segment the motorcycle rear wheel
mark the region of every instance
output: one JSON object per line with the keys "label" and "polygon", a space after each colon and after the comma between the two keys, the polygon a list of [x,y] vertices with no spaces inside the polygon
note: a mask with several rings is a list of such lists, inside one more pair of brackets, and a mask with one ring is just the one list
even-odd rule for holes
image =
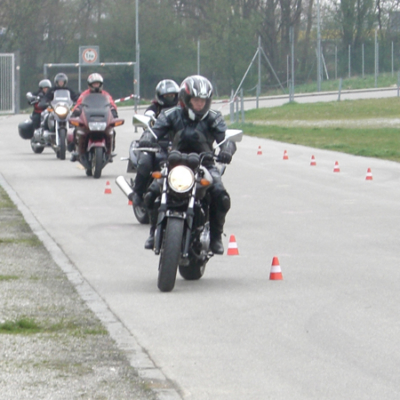
{"label": "motorcycle rear wheel", "polygon": [[169,292],[173,290],[175,284],[178,266],[181,253],[182,240],[184,225],[184,219],[168,218],[166,228],[163,237],[163,242],[161,248],[158,277],[158,287],[161,292]]}
{"label": "motorcycle rear wheel", "polygon": [[179,265],[179,272],[182,277],[186,280],[199,280],[204,274],[206,266],[207,261],[205,260],[199,260],[192,256],[189,256],[189,265],[187,266]]}
{"label": "motorcycle rear wheel", "polygon": [[142,206],[137,206],[133,205],[133,211],[135,216],[139,223],[144,224],[149,224],[149,213],[146,207]]}

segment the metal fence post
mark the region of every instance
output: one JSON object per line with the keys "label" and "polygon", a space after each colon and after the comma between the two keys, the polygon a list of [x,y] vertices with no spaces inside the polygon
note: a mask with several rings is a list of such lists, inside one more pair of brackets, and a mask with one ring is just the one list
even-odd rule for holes
{"label": "metal fence post", "polygon": [[342,78],[340,78],[339,81],[339,86],[338,97],[338,101],[340,101],[341,97],[342,82]]}
{"label": "metal fence post", "polygon": [[244,106],[244,100],[243,93],[243,89],[241,89],[241,122],[244,123],[245,123]]}
{"label": "metal fence post", "polygon": [[230,101],[229,106],[230,104],[230,122],[233,123],[234,121],[234,96],[233,98],[234,93],[233,89],[232,89]]}

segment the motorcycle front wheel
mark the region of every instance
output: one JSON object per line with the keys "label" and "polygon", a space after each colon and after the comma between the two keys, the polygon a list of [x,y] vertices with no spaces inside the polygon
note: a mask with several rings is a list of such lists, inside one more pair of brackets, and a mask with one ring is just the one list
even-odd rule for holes
{"label": "motorcycle front wheel", "polygon": [[100,178],[101,176],[103,164],[103,157],[104,149],[101,147],[95,147],[94,156],[92,159],[92,163],[93,177],[96,179]]}
{"label": "motorcycle front wheel", "polygon": [[181,254],[182,240],[184,225],[184,220],[176,218],[168,218],[166,228],[163,237],[160,256],[158,278],[158,287],[161,292],[169,292],[173,290],[175,284],[178,266]]}
{"label": "motorcycle front wheel", "polygon": [[57,155],[61,160],[65,160],[66,156],[66,132],[64,129],[60,129],[58,133],[59,135],[59,149],[57,153]]}

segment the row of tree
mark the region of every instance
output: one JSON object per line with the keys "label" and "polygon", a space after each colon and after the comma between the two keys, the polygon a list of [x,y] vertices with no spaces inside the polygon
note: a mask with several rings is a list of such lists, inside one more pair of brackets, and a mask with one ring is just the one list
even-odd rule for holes
{"label": "row of tree", "polygon": [[[291,31],[295,52],[296,81],[316,80],[316,71],[310,74],[316,59],[317,29],[320,25],[323,51],[328,52],[333,43],[339,54],[341,74],[345,74],[347,66],[347,52],[350,45],[356,57],[361,57],[361,45],[374,43],[376,30],[381,44],[381,49],[388,48],[391,42],[399,43],[400,21],[398,12],[399,0],[297,0],[0,0],[0,52],[12,52],[19,51],[21,63],[21,89],[23,93],[32,89],[43,76],[43,64],[48,63],[77,63],[79,46],[95,45],[100,47],[100,62],[121,62],[136,61],[136,14],[136,1],[139,5],[140,81],[142,97],[151,98],[156,84],[160,79],[171,78],[179,82],[186,76],[198,72],[198,52],[200,48],[200,73],[212,79],[218,96],[227,95],[238,86],[255,53],[260,38],[263,51],[263,89],[276,84],[276,80],[267,62],[267,58],[282,83],[286,81],[288,57],[291,53]],[[133,89],[133,68],[123,67],[98,67],[97,70],[105,76],[107,89],[116,97],[127,96]],[[254,67],[246,80],[247,89],[253,89],[257,80],[257,72]],[[71,86],[77,85],[77,69],[63,70],[70,76]],[[83,70],[84,76],[97,69],[93,67]],[[380,55],[383,59],[389,55],[381,50]],[[50,70],[52,77],[59,70]],[[362,65],[354,59],[353,66]],[[317,19],[319,8],[321,18]]]}

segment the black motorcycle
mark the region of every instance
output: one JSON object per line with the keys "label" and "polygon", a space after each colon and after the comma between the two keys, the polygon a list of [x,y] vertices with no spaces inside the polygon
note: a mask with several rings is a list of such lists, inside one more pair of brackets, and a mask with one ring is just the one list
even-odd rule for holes
{"label": "black motorcycle", "polygon": [[[157,153],[161,153],[159,148],[146,148],[148,149],[139,148],[139,140],[133,140],[130,145],[129,152],[129,157],[120,158],[124,161],[128,161],[127,170],[126,172],[130,174],[137,174],[138,161],[140,152],[155,152],[157,158]],[[117,185],[127,197],[130,201],[133,194],[134,182],[133,177],[128,180],[123,176],[119,176],[115,179]],[[138,222],[142,224],[148,224],[150,220],[149,211],[144,203],[141,205],[132,204],[134,214]],[[150,125],[152,118],[148,116],[138,114],[133,117],[133,126],[146,128]],[[149,187],[152,181],[151,178],[148,185]]]}

